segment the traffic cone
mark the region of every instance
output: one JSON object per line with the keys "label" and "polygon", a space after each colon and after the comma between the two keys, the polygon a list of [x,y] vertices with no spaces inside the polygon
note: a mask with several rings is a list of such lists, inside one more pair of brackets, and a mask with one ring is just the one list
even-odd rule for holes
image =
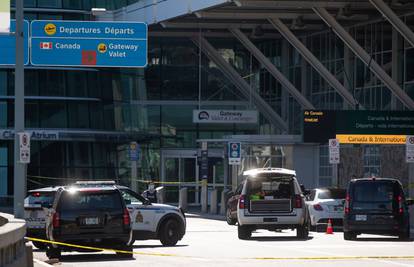
{"label": "traffic cone", "polygon": [[327,227],[326,232],[326,234],[333,234],[333,229],[331,219],[330,220],[329,218]]}

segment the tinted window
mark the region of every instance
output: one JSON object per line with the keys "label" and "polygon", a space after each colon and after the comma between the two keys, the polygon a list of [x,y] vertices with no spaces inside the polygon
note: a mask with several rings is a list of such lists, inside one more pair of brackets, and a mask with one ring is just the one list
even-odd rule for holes
{"label": "tinted window", "polygon": [[62,195],[59,206],[61,211],[78,210],[99,210],[103,209],[118,210],[122,210],[122,205],[121,200],[119,196],[116,192],[78,192],[75,191],[74,193],[68,192],[64,192]]}
{"label": "tinted window", "polygon": [[270,175],[266,175],[264,176],[256,177],[248,180],[247,187],[247,193],[250,199],[266,199],[285,198],[289,198],[293,195],[293,191],[292,178],[287,178],[278,177]]}
{"label": "tinted window", "polygon": [[26,204],[34,205],[35,204],[43,205],[43,206],[47,205],[51,206],[53,203],[55,195],[55,192],[32,192],[26,199]]}
{"label": "tinted window", "polygon": [[370,210],[392,210],[393,204],[393,199],[397,198],[396,194],[398,194],[397,187],[393,183],[389,182],[377,182],[367,181],[365,182],[359,182],[354,185],[352,198],[353,204],[353,208],[357,210],[369,209]]}
{"label": "tinted window", "polygon": [[320,199],[345,199],[346,195],[346,190],[340,189],[328,189],[319,192],[318,197]]}
{"label": "tinted window", "polygon": [[143,204],[144,200],[144,198],[135,194],[132,192],[128,190],[121,190],[121,193],[122,197],[127,204],[131,203],[138,204]]}

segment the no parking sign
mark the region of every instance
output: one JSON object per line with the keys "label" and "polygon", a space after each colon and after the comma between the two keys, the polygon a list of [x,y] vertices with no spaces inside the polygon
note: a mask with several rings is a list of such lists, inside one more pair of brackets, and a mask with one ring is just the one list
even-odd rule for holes
{"label": "no parking sign", "polygon": [[228,151],[229,165],[240,165],[241,163],[241,143],[239,142],[229,142],[228,145]]}

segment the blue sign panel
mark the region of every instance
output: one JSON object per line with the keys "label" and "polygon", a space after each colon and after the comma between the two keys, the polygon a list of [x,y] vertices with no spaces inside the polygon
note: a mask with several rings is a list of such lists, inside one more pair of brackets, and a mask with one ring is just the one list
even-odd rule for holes
{"label": "blue sign panel", "polygon": [[239,165],[241,162],[241,143],[239,142],[229,142],[228,145],[228,152],[229,164],[232,165]]}
{"label": "blue sign panel", "polygon": [[[14,66],[16,58],[16,39],[14,35],[0,35],[0,65],[7,65]],[[24,64],[27,65],[29,64],[29,22],[25,20],[24,23]],[[10,31],[15,32],[16,25],[15,20],[11,20],[11,27]]]}
{"label": "blue sign panel", "polygon": [[32,48],[31,59],[32,65],[39,66],[60,66],[113,67],[145,67],[147,63],[147,25],[143,23],[103,22],[52,21],[33,21],[31,25],[32,29],[31,48]]}

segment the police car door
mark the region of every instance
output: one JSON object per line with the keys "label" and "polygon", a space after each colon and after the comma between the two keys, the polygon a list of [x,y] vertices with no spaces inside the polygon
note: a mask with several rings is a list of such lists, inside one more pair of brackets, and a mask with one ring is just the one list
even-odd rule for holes
{"label": "police car door", "polygon": [[154,219],[155,211],[150,205],[146,205],[144,198],[133,191],[128,189],[121,189],[121,192],[124,199],[130,215],[131,221],[131,226],[133,231],[153,231],[153,223]]}

